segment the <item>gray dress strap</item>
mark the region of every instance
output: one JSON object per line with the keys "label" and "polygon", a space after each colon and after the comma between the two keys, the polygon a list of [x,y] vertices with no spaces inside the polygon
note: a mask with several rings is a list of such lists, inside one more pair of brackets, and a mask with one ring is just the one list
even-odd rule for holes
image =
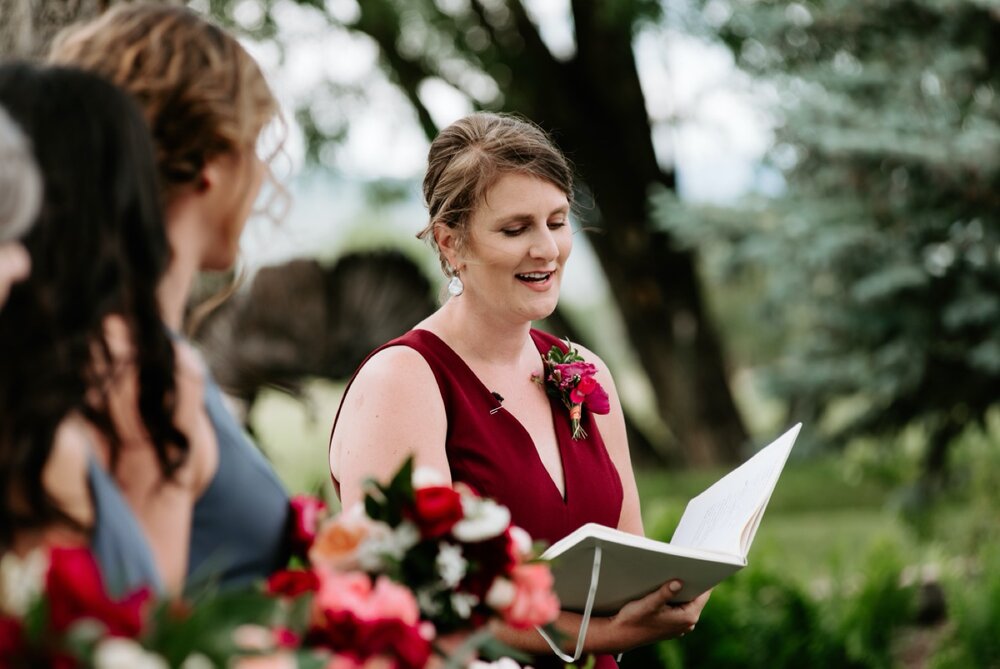
{"label": "gray dress strap", "polygon": [[88,483],[94,508],[94,525],[90,543],[92,551],[100,567],[108,593],[118,596],[142,586],[148,586],[157,594],[163,594],[163,585],[150,547],[138,521],[111,475],[100,464],[91,454],[88,458]]}
{"label": "gray dress strap", "polygon": [[290,512],[288,495],[267,459],[248,438],[241,427],[225,405],[219,388],[206,368],[204,394],[205,408],[216,435],[218,446],[218,466],[215,476],[194,506],[187,583],[188,587],[197,587],[208,582],[215,583],[224,588],[243,587],[265,578],[286,564],[288,557],[287,535]]}

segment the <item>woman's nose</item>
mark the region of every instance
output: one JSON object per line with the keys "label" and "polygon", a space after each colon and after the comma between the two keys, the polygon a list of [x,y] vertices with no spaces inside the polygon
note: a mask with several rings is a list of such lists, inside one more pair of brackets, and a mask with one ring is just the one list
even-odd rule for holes
{"label": "woman's nose", "polygon": [[532,257],[547,260],[555,260],[559,254],[559,248],[554,235],[553,231],[546,226],[542,226],[540,230],[535,234],[532,242],[531,253]]}

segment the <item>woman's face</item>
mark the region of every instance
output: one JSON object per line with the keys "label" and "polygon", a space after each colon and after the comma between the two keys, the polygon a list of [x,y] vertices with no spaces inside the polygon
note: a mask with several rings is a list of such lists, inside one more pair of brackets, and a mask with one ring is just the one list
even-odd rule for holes
{"label": "woman's face", "polygon": [[237,257],[239,249],[239,240],[261,188],[266,170],[264,163],[252,149],[247,149],[237,154],[226,154],[214,159],[215,191],[212,206],[213,212],[210,223],[212,228],[202,261],[202,268],[210,270],[226,270],[232,267]]}
{"label": "woman's face", "polygon": [[564,266],[572,248],[572,233],[569,221],[569,205],[566,193],[552,183],[537,177],[521,173],[507,173],[487,191],[486,196],[470,218],[465,246],[457,250],[453,264],[459,268],[465,291],[459,299],[471,301],[512,322],[534,321],[549,316],[557,305]]}

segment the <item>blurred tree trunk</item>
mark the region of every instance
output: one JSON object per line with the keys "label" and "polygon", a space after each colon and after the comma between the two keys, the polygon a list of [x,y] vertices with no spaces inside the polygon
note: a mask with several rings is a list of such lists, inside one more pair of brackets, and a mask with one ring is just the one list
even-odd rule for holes
{"label": "blurred tree trunk", "polygon": [[0,0],[0,59],[39,59],[43,57],[52,40],[61,29],[73,23],[90,19],[98,15],[115,0]]}
{"label": "blurred tree trunk", "polygon": [[[460,17],[440,11],[432,1],[422,5],[431,23],[445,31],[467,58],[487,73],[510,76],[495,107],[524,114],[550,131],[572,160],[596,205],[584,213],[592,243],[627,326],[630,341],[651,381],[660,411],[688,464],[701,465],[738,461],[747,434],[731,394],[722,350],[705,308],[692,252],[675,247],[668,233],[658,227],[650,213],[648,195],[654,185],[675,189],[675,173],[658,165],[633,51],[634,31],[641,18],[637,3],[608,0],[575,0],[572,4],[577,53],[566,59],[554,57],[519,0],[509,0],[498,13],[495,4],[472,0],[469,13]],[[361,15],[352,27],[371,36],[381,47],[384,65],[411,101],[429,137],[437,131],[419,95],[419,85],[430,76],[453,81],[429,47],[421,54],[401,38],[407,20],[399,4],[389,0],[369,0],[360,4]],[[491,37],[488,48],[462,46],[473,25]]]}

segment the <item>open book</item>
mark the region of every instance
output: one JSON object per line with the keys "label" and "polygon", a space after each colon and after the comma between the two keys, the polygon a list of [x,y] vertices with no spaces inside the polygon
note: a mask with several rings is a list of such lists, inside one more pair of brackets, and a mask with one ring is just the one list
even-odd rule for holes
{"label": "open book", "polygon": [[683,587],[674,598],[675,603],[689,601],[746,565],[747,555],[763,514],[801,426],[798,424],[689,502],[669,543],[656,541],[592,523],[585,525],[552,545],[541,557],[549,560],[555,580],[555,589],[565,610],[582,611],[589,620],[589,614],[606,615],[615,613],[626,603],[650,593],[667,581],[675,578],[683,581]]}

